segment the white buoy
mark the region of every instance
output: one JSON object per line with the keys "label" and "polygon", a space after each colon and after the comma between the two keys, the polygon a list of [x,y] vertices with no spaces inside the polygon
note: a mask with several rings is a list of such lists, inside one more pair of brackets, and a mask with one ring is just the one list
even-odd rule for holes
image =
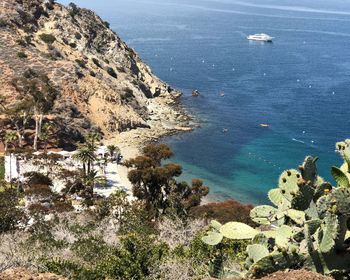
{"label": "white buoy", "polygon": [[333,90],[332,95],[335,95],[335,92]]}
{"label": "white buoy", "polygon": [[305,134],[307,132],[304,131],[301,133]]}
{"label": "white buoy", "polygon": [[297,82],[300,82],[300,79],[297,79]]}
{"label": "white buoy", "polygon": [[311,84],[310,86],[309,84],[309,88],[312,88]]}
{"label": "white buoy", "polygon": [[314,140],[311,140],[311,143],[314,143]]}

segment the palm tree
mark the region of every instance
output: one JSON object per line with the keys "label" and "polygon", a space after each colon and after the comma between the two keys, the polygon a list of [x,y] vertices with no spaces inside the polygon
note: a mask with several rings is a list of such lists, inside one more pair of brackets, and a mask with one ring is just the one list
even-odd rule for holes
{"label": "palm tree", "polygon": [[107,184],[107,180],[105,176],[99,176],[97,172],[97,171],[94,170],[87,174],[84,181],[85,185],[93,188],[97,185],[101,185],[104,186]]}
{"label": "palm tree", "polygon": [[14,143],[17,139],[17,135],[16,132],[12,131],[8,131],[8,133],[7,131],[4,137],[5,147],[5,154],[7,153],[9,145],[14,145]]}
{"label": "palm tree", "polygon": [[95,131],[87,134],[85,138],[86,140],[86,145],[88,145],[92,147],[95,151],[97,148],[97,142],[99,142],[101,140],[102,136],[99,132]]}
{"label": "palm tree", "polygon": [[73,156],[73,159],[82,163],[83,164],[83,168],[84,176],[87,176],[91,171],[91,167],[94,161],[96,160],[95,151],[91,145],[81,145],[79,149],[77,151]]}
{"label": "palm tree", "polygon": [[108,145],[107,148],[109,152],[111,158],[115,157],[114,156],[114,155],[118,156],[120,154],[120,150],[117,146],[113,145]]}

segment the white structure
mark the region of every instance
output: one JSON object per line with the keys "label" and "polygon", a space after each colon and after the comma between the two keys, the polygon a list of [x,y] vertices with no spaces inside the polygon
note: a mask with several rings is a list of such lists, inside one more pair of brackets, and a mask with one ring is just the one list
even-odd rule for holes
{"label": "white structure", "polygon": [[264,33],[260,33],[262,34],[258,34],[250,35],[246,38],[249,40],[257,41],[268,42],[272,42],[272,39],[274,39],[274,37],[272,37]]}
{"label": "white structure", "polygon": [[19,166],[18,161],[16,156],[12,154],[5,156],[5,181],[10,182],[14,179],[20,178],[19,177]]}
{"label": "white structure", "polygon": [[[50,151],[48,154],[54,154],[62,156],[58,161],[53,164],[48,164],[45,159],[32,158],[28,159],[22,158],[22,156],[12,154],[5,157],[5,180],[9,182],[14,179],[24,180],[24,174],[30,172],[39,172],[45,174],[49,174],[53,184],[52,189],[56,192],[60,192],[65,186],[65,180],[58,175],[61,173],[62,168],[72,171],[75,171],[82,168],[81,164],[72,158],[75,152],[69,152],[65,151],[55,152]],[[127,167],[123,167],[114,162],[109,162],[104,158],[108,153],[107,147],[101,145],[95,154],[101,158],[95,163],[94,168],[98,173],[99,176],[105,176],[107,181],[107,187],[96,187],[94,192],[107,197],[117,190],[124,190],[129,196],[127,197],[131,200],[133,199],[131,190],[131,186],[121,179],[119,171]],[[43,152],[34,152],[35,156],[40,156]],[[124,172],[128,172],[125,169]]]}

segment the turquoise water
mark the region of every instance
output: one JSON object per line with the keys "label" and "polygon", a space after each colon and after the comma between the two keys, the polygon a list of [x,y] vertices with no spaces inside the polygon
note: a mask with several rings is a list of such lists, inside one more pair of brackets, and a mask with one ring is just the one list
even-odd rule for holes
{"label": "turquoise water", "polygon": [[[323,1],[259,0],[240,1],[182,0],[122,1],[102,0],[98,1],[78,0],[78,5],[94,9],[104,18],[111,23],[111,27],[138,52],[158,76],[184,92],[183,104],[200,119],[201,127],[192,133],[179,135],[166,139],[176,153],[175,160],[184,166],[184,179],[195,177],[203,178],[211,190],[211,198],[218,199],[234,198],[244,202],[259,203],[265,202],[267,189],[275,186],[279,175],[283,169],[296,167],[307,154],[320,156],[319,169],[322,176],[330,179],[330,166],[341,162],[334,150],[334,143],[350,136],[350,91],[350,1]],[[245,35],[264,32],[276,37],[272,44],[251,42],[246,40]],[[198,89],[202,95],[196,99],[190,96],[193,89]],[[260,123],[268,123],[271,127],[261,128]],[[226,96],[220,97],[222,91]],[[225,127],[227,133],[222,132]]]}

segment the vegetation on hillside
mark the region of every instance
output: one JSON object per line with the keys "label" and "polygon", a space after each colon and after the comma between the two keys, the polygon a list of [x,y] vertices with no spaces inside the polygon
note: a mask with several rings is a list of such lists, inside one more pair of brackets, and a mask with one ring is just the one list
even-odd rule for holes
{"label": "vegetation on hillside", "polygon": [[[344,159],[344,163],[340,168],[332,167],[332,171],[337,187],[325,181],[317,174],[316,159],[308,156],[298,170],[286,170],[280,175],[278,187],[269,191],[268,195],[273,205],[251,206],[232,201],[199,205],[208,190],[198,179],[191,184],[175,180],[181,173],[181,166],[162,161],[171,157],[172,153],[168,146],[161,144],[146,146],[140,156],[124,162],[130,168],[129,177],[134,187],[135,200],[130,200],[126,192],[118,191],[107,198],[96,195],[93,190],[97,179],[91,179],[95,159],[92,155],[100,138],[99,133],[92,133],[86,137],[87,142],[81,146],[77,157],[85,166],[81,173],[70,174],[66,189],[61,193],[54,193],[51,188],[52,181],[47,175],[34,172],[26,174],[25,183],[8,185],[3,182],[0,194],[0,236],[3,241],[0,247],[0,271],[18,266],[28,267],[65,276],[69,279],[202,279],[206,277],[225,278],[234,276],[259,278],[279,270],[304,268],[340,279],[347,279],[350,274],[349,233],[348,229],[350,197],[350,140],[337,143],[337,149]],[[75,212],[72,203],[76,194],[85,200],[81,212]],[[110,147],[109,152],[113,154],[119,151],[116,147]],[[208,224],[208,219],[219,219]]]}
{"label": "vegetation on hillside", "polygon": [[[169,163],[163,164],[162,160],[172,156],[172,152],[167,145],[149,145],[144,148],[142,155],[125,163],[130,169],[129,176],[133,183],[136,200],[131,201],[125,192],[119,191],[107,198],[96,195],[94,191],[97,178],[93,178],[94,152],[100,139],[99,133],[92,133],[84,137],[88,140],[79,148],[76,158],[85,166],[80,173],[70,173],[61,169],[62,176],[66,178],[67,187],[59,194],[52,190],[51,174],[32,172],[25,174],[25,182],[13,182],[12,187],[2,181],[3,190],[0,194],[0,237],[2,241],[0,248],[0,271],[19,266],[55,273],[74,279],[201,279],[209,275],[211,261],[220,252],[225,252],[232,263],[243,261],[247,241],[228,241],[218,249],[212,248],[201,241],[207,222],[202,218],[190,217],[189,212],[199,206],[201,200],[209,191],[198,178],[190,184],[177,182],[175,178],[181,173],[181,166]],[[55,165],[56,157],[45,155],[35,157],[37,164]],[[74,211],[73,205],[76,195],[83,198],[82,211]],[[109,146],[109,153],[114,155],[119,152],[117,146]],[[153,198],[148,192],[155,194]],[[28,159],[33,155],[27,154]]]}

